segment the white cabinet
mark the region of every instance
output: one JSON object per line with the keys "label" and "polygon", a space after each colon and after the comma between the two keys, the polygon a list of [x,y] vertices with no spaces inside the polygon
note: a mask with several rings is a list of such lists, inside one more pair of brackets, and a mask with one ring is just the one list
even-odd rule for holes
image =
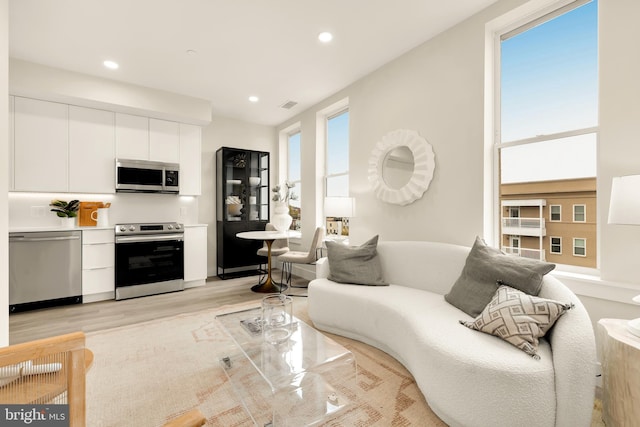
{"label": "white cabinet", "polygon": [[115,193],[115,133],[114,112],[73,106],[69,106],[69,191],[77,192]]}
{"label": "white cabinet", "polygon": [[180,163],[180,144],[179,123],[170,121],[155,119],[151,118],[149,121],[149,160],[176,163]]}
{"label": "white cabinet", "polygon": [[116,158],[123,159],[148,160],[175,163],[180,163],[180,144],[179,123],[175,122],[119,113],[116,113]]}
{"label": "white cabinet", "polygon": [[68,105],[19,97],[15,97],[14,116],[14,190],[21,191],[41,191],[64,192],[68,191]]}
{"label": "white cabinet", "polygon": [[82,274],[83,302],[91,302],[115,298],[115,244],[114,231],[111,229],[89,230],[83,230],[82,261]]}
{"label": "white cabinet", "polygon": [[180,135],[180,195],[201,195],[201,127],[182,123],[179,125]]}
{"label": "white cabinet", "polygon": [[193,226],[186,226],[184,232],[184,275],[185,287],[204,286],[207,276],[207,225],[195,225]]}
{"label": "white cabinet", "polygon": [[119,113],[115,113],[116,133],[116,157],[123,159],[149,160],[149,118],[145,117]]}
{"label": "white cabinet", "polygon": [[8,175],[9,173],[8,182],[8,188],[10,191],[14,189],[14,107],[15,97],[10,95],[9,100],[9,116],[8,120],[9,136],[9,156]]}

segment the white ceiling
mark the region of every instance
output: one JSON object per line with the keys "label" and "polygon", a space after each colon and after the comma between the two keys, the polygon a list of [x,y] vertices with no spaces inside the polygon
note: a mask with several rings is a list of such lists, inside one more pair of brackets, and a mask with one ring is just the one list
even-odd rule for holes
{"label": "white ceiling", "polygon": [[[10,57],[210,100],[214,114],[269,125],[279,124],[343,88],[386,63],[491,4],[497,0],[164,0],[10,0]],[[334,40],[328,44],[319,43],[316,36],[323,31],[333,32]],[[120,68],[114,71],[104,68],[102,64],[107,58],[119,62]],[[287,111],[278,107],[291,99],[299,104]],[[251,94],[261,98],[255,105],[247,101]],[[187,54],[190,49],[198,53]]]}

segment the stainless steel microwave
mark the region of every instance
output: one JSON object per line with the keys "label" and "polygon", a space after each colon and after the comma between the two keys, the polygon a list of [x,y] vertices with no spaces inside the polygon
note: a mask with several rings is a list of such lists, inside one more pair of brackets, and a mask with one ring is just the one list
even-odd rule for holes
{"label": "stainless steel microwave", "polygon": [[116,192],[135,192],[158,193],[171,193],[175,194],[179,193],[179,164],[150,161],[136,160],[116,159]]}

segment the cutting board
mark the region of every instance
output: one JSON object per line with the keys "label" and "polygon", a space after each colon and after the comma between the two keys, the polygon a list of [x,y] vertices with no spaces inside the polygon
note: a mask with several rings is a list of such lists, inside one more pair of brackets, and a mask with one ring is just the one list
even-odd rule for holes
{"label": "cutting board", "polygon": [[97,221],[93,220],[91,217],[92,212],[97,211],[98,207],[99,208],[105,207],[103,202],[80,202],[80,205],[78,213],[78,225],[82,227],[83,226],[97,226]]}

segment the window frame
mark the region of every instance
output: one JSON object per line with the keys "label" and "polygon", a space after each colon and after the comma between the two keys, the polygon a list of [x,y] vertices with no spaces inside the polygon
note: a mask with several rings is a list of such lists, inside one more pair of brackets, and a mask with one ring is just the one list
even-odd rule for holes
{"label": "window frame", "polygon": [[[329,149],[329,121],[345,113],[349,113],[349,106],[348,104],[334,111],[324,117],[324,133],[325,131],[324,144],[325,158],[323,180],[323,197],[339,197],[337,196],[327,194],[330,179],[345,176],[348,178],[350,173],[349,166],[349,162],[347,162],[347,170],[341,172],[329,174],[328,171],[328,160],[330,156]],[[349,134],[348,143],[348,151],[351,143]],[[350,115],[349,117],[349,129],[350,127]]]}
{"label": "window frame", "polygon": [[[298,218],[298,226],[297,230],[299,230],[301,226],[302,216],[302,169],[302,131],[300,127],[295,128],[286,133],[286,138],[287,150],[286,158],[287,162],[286,167],[286,179],[289,183],[294,184],[294,190],[297,194],[300,205],[300,218]],[[296,135],[299,135],[299,144],[300,160],[299,158],[300,169],[299,180],[291,180],[289,176],[291,161],[291,138]]]}
{"label": "window frame", "polygon": [[[575,237],[573,239],[573,251],[572,249],[573,256],[580,257],[586,257],[587,255],[587,238]],[[583,248],[584,250],[584,254],[577,254],[576,251],[577,248]],[[575,242],[579,240],[581,240],[584,242],[584,246],[577,246]]]}
{"label": "window frame", "polygon": [[[578,223],[586,223],[587,221],[587,216],[586,205],[584,204],[573,204],[573,222]],[[577,220],[576,217],[576,208],[578,207],[582,207],[583,209],[582,216],[583,214],[583,219],[581,220]]]}
{"label": "window frame", "polygon": [[[562,220],[562,205],[558,204],[554,204],[549,206],[549,221],[552,222],[561,222]],[[558,208],[558,219],[553,219],[553,214],[554,216],[553,210],[554,206]]]}
{"label": "window frame", "polygon": [[[556,236],[550,236],[549,241],[549,248],[550,254],[558,255],[562,255],[562,237]],[[560,247],[558,252],[553,251],[554,246]],[[553,239],[558,239],[558,243],[554,244]]]}
{"label": "window frame", "polygon": [[[483,230],[488,242],[494,244],[501,241],[501,217],[502,211],[500,201],[500,149],[514,146],[589,134],[593,134],[598,145],[599,131],[599,123],[592,127],[571,130],[554,134],[542,135],[520,140],[501,142],[501,37],[508,33],[516,33],[520,27],[526,32],[525,26],[533,27],[567,11],[582,6],[591,0],[558,0],[554,2],[531,2],[535,4],[521,6],[487,23],[485,27],[485,70],[487,77],[485,81],[485,96],[484,173],[484,192],[485,210],[491,214],[486,215],[483,224]],[[584,267],[571,264],[563,264],[555,271],[577,272],[590,275],[599,276],[599,267]]]}

